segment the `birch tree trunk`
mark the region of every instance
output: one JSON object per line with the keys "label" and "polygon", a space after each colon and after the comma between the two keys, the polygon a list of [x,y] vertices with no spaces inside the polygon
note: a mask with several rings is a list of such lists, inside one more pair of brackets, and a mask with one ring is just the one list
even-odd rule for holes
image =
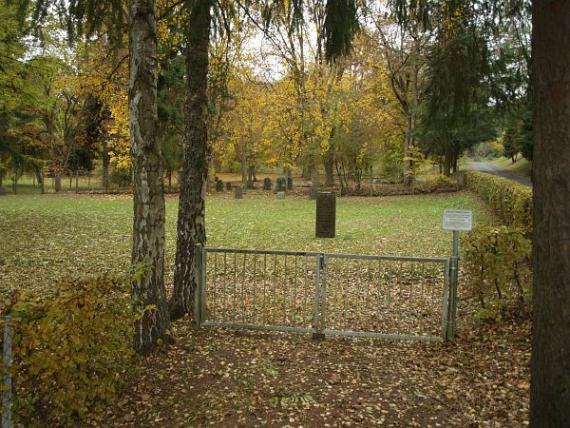
{"label": "birch tree trunk", "polygon": [[535,114],[535,134],[533,172],[534,201],[533,206],[534,235],[533,240],[533,336],[531,366],[531,386],[530,419],[532,427],[543,428],[568,426],[570,422],[570,215],[570,121],[570,6],[566,0],[533,1],[533,59]]}
{"label": "birch tree trunk", "polygon": [[183,144],[183,153],[177,233],[177,241],[173,295],[170,301],[170,311],[171,319],[178,319],[191,311],[191,304],[197,280],[194,267],[195,247],[197,243],[204,244],[206,239],[205,222],[205,197],[208,173],[208,135],[207,130],[208,112],[207,97],[208,55],[211,17],[210,12],[211,0],[186,1],[191,8],[188,29],[188,38],[186,59],[187,75],[186,89],[187,93],[186,110],[186,127]]}
{"label": "birch tree trunk", "polygon": [[169,324],[169,316],[164,281],[165,204],[161,169],[160,147],[156,139],[157,105],[157,71],[156,56],[157,42],[154,0],[130,0],[129,6],[129,115],[133,180],[134,212],[132,259],[133,266],[142,263],[145,268],[144,272],[132,282],[132,295],[134,311],[141,316],[135,323],[134,346],[138,352],[145,354],[151,351],[159,338],[164,337]]}

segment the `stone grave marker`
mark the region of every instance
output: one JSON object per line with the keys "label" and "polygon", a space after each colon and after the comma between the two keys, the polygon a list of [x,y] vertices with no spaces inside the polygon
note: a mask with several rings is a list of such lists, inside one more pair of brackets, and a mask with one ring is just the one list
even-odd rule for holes
{"label": "stone grave marker", "polygon": [[334,238],[336,234],[336,195],[332,192],[318,192],[316,198],[316,238]]}
{"label": "stone grave marker", "polygon": [[234,198],[237,199],[243,199],[243,188],[239,185],[234,188]]}

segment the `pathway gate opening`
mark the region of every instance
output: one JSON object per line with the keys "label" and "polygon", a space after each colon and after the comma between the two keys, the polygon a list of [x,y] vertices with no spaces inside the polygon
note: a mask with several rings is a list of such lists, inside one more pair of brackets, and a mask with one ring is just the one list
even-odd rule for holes
{"label": "pathway gate opening", "polygon": [[335,336],[354,336],[400,340],[440,341],[453,338],[455,328],[455,289],[452,258],[411,257],[236,249],[203,247],[198,244],[196,262],[200,278],[194,301],[194,320],[197,327],[217,327],[307,333],[312,333],[314,337]]}

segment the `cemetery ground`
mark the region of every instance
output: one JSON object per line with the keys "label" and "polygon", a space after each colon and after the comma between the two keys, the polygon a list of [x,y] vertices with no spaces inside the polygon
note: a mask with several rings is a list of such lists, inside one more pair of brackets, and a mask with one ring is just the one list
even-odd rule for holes
{"label": "cemetery ground", "polygon": [[[145,359],[134,373],[125,378],[125,387],[117,399],[92,426],[293,426],[434,426],[464,426],[516,427],[525,425],[528,417],[530,322],[514,315],[498,323],[485,323],[474,318],[474,296],[460,279],[457,338],[454,342],[429,344],[384,342],[365,339],[331,339],[316,342],[304,335],[191,329],[188,318],[173,324],[174,344]],[[474,194],[460,192],[452,194],[375,198],[340,198],[337,202],[337,239],[314,239],[314,201],[294,196],[278,201],[274,195],[248,195],[242,200],[235,200],[229,195],[217,195],[207,198],[208,245],[239,248],[277,249],[426,256],[448,256],[451,244],[450,232],[440,230],[443,208],[472,208],[476,224],[495,221],[486,207]],[[4,295],[14,289],[33,288],[46,293],[59,278],[125,271],[129,266],[131,245],[132,200],[129,196],[49,195],[0,197],[0,292]],[[167,283],[171,282],[175,240],[177,198],[167,197]]]}

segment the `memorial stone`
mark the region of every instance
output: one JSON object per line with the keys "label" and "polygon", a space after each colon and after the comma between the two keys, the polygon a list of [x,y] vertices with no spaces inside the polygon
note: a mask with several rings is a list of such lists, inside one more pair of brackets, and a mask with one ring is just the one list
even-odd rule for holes
{"label": "memorial stone", "polygon": [[336,195],[332,192],[318,192],[316,198],[316,238],[334,238],[336,233]]}

